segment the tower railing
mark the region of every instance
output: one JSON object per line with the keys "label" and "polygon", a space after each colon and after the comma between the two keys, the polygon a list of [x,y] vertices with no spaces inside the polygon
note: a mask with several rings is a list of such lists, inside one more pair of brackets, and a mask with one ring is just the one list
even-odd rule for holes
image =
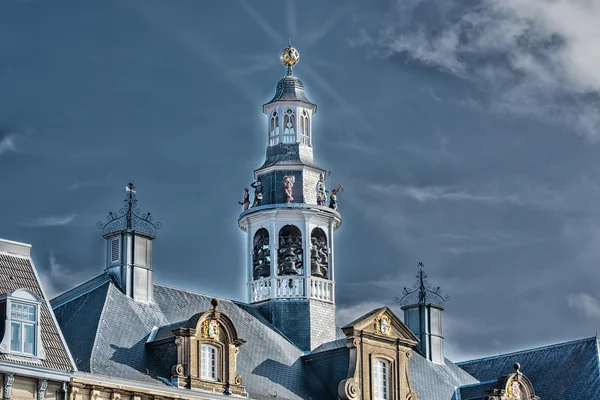
{"label": "tower railing", "polygon": [[308,276],[279,276],[257,279],[248,283],[251,303],[255,303],[273,299],[293,299],[308,298],[332,303],[334,299],[334,284],[331,280]]}

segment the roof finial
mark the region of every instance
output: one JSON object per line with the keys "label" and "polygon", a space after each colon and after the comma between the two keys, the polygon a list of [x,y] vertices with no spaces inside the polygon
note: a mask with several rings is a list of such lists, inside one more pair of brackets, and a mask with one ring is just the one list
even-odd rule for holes
{"label": "roof finial", "polygon": [[291,46],[291,38],[289,38],[289,43],[287,47],[283,49],[280,55],[280,59],[283,65],[287,66],[287,76],[292,76],[292,67],[298,63],[300,57],[299,53],[296,49]]}
{"label": "roof finial", "polygon": [[161,228],[161,222],[154,222],[154,218],[150,212],[144,214],[137,206],[136,192],[133,183],[129,183],[125,189],[127,194],[124,201],[125,205],[117,213],[110,212],[106,219],[106,223],[101,221],[97,223],[98,228],[102,229],[104,235],[108,235],[117,232],[125,230],[132,230],[145,233],[151,235],[155,235],[157,229]]}
{"label": "roof finial", "polygon": [[427,280],[427,276],[424,272],[424,266],[422,262],[418,262],[418,273],[416,276],[416,281],[413,285],[411,291],[405,287],[403,291],[403,296],[400,298],[396,298],[395,301],[403,306],[408,306],[416,304],[421,305],[427,305],[431,304],[435,305],[442,306],[449,300],[449,296],[444,296],[440,287],[434,288],[432,286]]}

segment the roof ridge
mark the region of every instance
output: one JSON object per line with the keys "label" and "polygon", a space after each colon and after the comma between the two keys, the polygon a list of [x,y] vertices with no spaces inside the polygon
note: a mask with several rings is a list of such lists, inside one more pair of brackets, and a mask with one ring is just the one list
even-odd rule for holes
{"label": "roof ridge", "polygon": [[[107,307],[106,306],[108,299],[110,295],[111,288],[113,287],[112,280],[107,283],[109,283],[103,305],[102,306],[102,310],[98,319],[98,323],[95,330],[94,335],[94,340],[92,346],[91,353],[90,351],[89,367],[90,373],[95,373],[93,369],[93,363],[95,359],[95,351],[97,347],[98,334],[100,327],[103,322],[105,312]],[[104,285],[98,286],[100,287]]]}
{"label": "roof ridge", "polygon": [[[219,300],[223,300],[235,303],[241,302],[239,301],[219,296],[216,296],[200,292],[195,291],[188,289],[181,288],[156,282],[152,284],[155,286],[161,286],[165,288],[190,293],[190,294],[199,295],[207,297],[215,298]],[[242,302],[244,304],[249,304],[247,303],[246,303]]]}
{"label": "roof ridge", "polygon": [[502,358],[525,353],[530,353],[536,351],[565,346],[593,340],[599,341],[596,337],[586,337],[588,338],[577,339],[548,345],[540,346],[528,349],[525,349],[493,356],[488,356],[460,362],[456,362],[455,365],[460,366],[460,365],[469,364],[482,361]]}
{"label": "roof ridge", "polygon": [[[95,276],[80,284],[58,295],[52,299],[48,299],[53,308],[58,308],[70,302],[75,300],[80,297],[101,287],[106,283],[112,281],[111,277],[108,273],[104,272],[102,274]],[[93,285],[94,281],[99,281],[97,284]]]}

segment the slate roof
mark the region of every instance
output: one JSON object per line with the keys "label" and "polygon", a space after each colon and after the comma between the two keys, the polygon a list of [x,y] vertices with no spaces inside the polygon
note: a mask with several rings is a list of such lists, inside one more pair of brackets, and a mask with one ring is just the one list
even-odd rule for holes
{"label": "slate roof", "polygon": [[[28,289],[35,293],[42,301],[40,309],[40,322],[41,338],[46,355],[45,360],[42,361],[41,366],[50,369],[64,371],[74,371],[74,366],[70,358],[68,350],[61,337],[59,329],[53,317],[52,312],[42,290],[34,265],[30,257],[20,254],[0,250],[0,294],[5,294],[20,289]],[[40,366],[39,361],[29,361],[25,358],[17,358],[4,354],[0,354],[0,360],[20,364]],[[29,245],[17,244],[0,240],[3,245],[7,243],[22,247],[26,246],[28,253]]]}
{"label": "slate roof", "polygon": [[428,360],[416,351],[413,351],[408,363],[410,381],[412,389],[417,393],[420,399],[425,400],[454,400],[455,393],[457,388],[463,386],[480,382],[446,358],[444,364],[437,364]]}
{"label": "slate roof", "polygon": [[[194,314],[212,309],[210,296],[156,284],[154,286],[154,304],[137,303],[122,293],[111,280],[99,276],[98,281],[104,283],[68,301],[64,296],[57,298],[55,312],[80,370],[96,374],[146,382],[164,384],[163,378],[170,378],[170,370],[172,366],[159,363],[145,345],[149,335],[154,327],[164,327],[186,321]],[[237,368],[243,379],[243,384],[252,399],[272,399],[276,393],[277,399],[293,400],[306,399],[330,399],[324,388],[311,370],[302,361],[303,352],[274,329],[255,307],[220,298],[219,309],[232,320],[241,338],[248,341],[238,349]],[[166,329],[158,329],[161,337],[167,336]]]}
{"label": "slate roof", "polygon": [[315,113],[316,111],[316,105],[308,100],[304,92],[304,88],[303,84],[301,80],[294,76],[286,76],[279,80],[276,89],[276,93],[272,100],[265,104],[265,106],[272,103],[279,101],[299,101],[310,104],[315,107]]}
{"label": "slate roof", "polygon": [[489,390],[493,390],[496,386],[498,380],[492,380],[494,381],[485,382],[469,385],[464,386],[459,389],[460,396],[460,400],[484,400],[486,397],[486,392]]}
{"label": "slate roof", "polygon": [[600,399],[600,363],[598,338],[594,337],[562,343],[485,358],[458,363],[461,368],[482,382],[495,380],[499,377],[513,372],[513,366],[516,362],[520,363],[523,374],[527,376],[532,383],[536,393],[542,400],[583,400]]}

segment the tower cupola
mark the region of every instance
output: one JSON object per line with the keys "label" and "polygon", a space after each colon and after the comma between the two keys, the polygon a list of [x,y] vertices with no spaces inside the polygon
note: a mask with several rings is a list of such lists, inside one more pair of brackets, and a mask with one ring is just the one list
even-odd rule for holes
{"label": "tower cupola", "polygon": [[154,222],[154,217],[149,213],[142,213],[137,206],[136,192],[133,184],[129,183],[126,187],[126,197],[123,206],[117,213],[109,212],[105,222],[101,221],[96,225],[103,231],[103,236],[106,241],[106,270],[115,280],[120,289],[127,295],[137,301],[146,302],[153,302],[153,294],[152,244],[155,237],[156,230],[161,227],[161,222]]}
{"label": "tower cupola", "polygon": [[335,340],[335,269],[334,232],[340,227],[342,220],[337,208],[337,192],[342,189],[341,185],[331,193],[332,203],[327,207],[326,171],[318,167],[313,158],[313,141],[312,118],[316,111],[316,105],[308,100],[301,80],[294,76],[292,68],[297,64],[300,56],[297,50],[289,45],[280,54],[281,61],[287,68],[287,75],[279,80],[274,98],[263,106],[267,129],[265,162],[254,173],[254,203],[250,208],[249,192],[245,191],[244,208],[237,225],[247,234],[247,262],[248,300],[262,311],[269,321],[301,349],[310,351],[327,341]]}
{"label": "tower cupola", "polygon": [[424,268],[423,263],[419,263],[417,278],[411,289],[404,288],[402,297],[396,299],[404,313],[404,322],[419,339],[417,347],[423,355],[429,360],[440,365],[444,363],[444,351],[442,331],[442,314],[445,303],[449,300],[449,296],[444,296],[439,286],[435,288],[427,281],[427,276],[424,272]]}

